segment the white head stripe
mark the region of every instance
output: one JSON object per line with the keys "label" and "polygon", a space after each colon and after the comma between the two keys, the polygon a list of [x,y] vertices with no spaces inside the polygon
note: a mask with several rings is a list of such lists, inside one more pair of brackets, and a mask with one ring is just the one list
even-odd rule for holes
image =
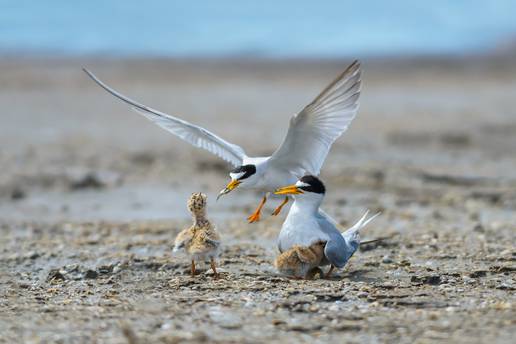
{"label": "white head stripe", "polygon": [[297,181],[295,185],[298,187],[306,187],[310,186],[310,185],[301,181]]}
{"label": "white head stripe", "polygon": [[230,177],[235,180],[237,180],[245,174],[245,172],[240,172],[238,173],[230,173]]}

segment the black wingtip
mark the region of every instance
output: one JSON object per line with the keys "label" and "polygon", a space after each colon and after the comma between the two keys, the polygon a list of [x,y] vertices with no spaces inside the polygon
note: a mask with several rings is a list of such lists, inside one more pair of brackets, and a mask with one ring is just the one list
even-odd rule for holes
{"label": "black wingtip", "polygon": [[346,71],[350,71],[352,70],[360,72],[361,63],[360,60],[357,59],[352,62],[352,63],[346,70]]}

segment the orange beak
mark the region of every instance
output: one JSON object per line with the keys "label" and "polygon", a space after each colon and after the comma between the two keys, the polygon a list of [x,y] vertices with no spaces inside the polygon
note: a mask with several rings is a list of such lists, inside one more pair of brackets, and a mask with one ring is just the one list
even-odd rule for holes
{"label": "orange beak", "polygon": [[294,184],[295,185],[291,185],[276,189],[273,194],[282,195],[301,194],[303,194],[303,191],[300,189]]}
{"label": "orange beak", "polygon": [[241,182],[235,179],[232,179],[224,189],[220,191],[217,197],[217,201],[222,195],[224,195],[230,192],[238,186]]}

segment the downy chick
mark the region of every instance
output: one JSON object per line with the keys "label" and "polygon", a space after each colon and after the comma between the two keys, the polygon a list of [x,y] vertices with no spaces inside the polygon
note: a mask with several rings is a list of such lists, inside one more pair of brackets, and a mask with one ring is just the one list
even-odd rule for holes
{"label": "downy chick", "polygon": [[274,263],[275,266],[278,271],[283,274],[298,279],[313,279],[318,274],[323,278],[323,273],[319,266],[321,266],[324,258],[324,250],[325,242],[318,242],[309,247],[297,245],[295,245],[290,249],[280,254],[276,259]]}
{"label": "downy chick", "polygon": [[189,228],[185,229],[178,234],[175,240],[174,252],[184,249],[186,253],[190,256],[191,262],[191,275],[195,277],[196,271],[195,261],[205,261],[209,259],[215,278],[219,277],[216,267],[215,259],[218,257],[221,244],[219,235],[215,228],[206,217],[206,210],[207,196],[202,193],[193,193],[187,203],[188,210],[192,213],[193,225]]}

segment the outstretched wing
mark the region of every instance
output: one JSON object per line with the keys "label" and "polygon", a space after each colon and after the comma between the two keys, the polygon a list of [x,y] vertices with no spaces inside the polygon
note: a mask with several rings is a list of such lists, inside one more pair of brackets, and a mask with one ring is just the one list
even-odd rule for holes
{"label": "outstretched wing", "polygon": [[300,112],[291,118],[287,134],[282,144],[271,157],[270,164],[288,170],[296,175],[301,176],[308,173],[318,175],[331,146],[336,139],[346,130],[357,113],[361,82],[361,74],[359,61],[355,61],[331,83],[308,105]]}
{"label": "outstretched wing", "polygon": [[243,149],[239,146],[228,142],[205,129],[178,118],[166,114],[141,104],[125,96],[108,86],[87,69],[83,68],[83,70],[91,79],[108,92],[131,106],[133,110],[139,113],[178,137],[196,147],[204,149],[230,163],[235,166],[241,166],[246,155]]}

